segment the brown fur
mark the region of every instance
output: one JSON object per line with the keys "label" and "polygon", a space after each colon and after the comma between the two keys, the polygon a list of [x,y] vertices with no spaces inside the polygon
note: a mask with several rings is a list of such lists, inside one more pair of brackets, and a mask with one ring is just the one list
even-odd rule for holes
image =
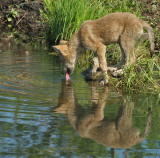
{"label": "brown fur", "polygon": [[[118,69],[120,69],[122,65],[134,64],[135,60],[134,49],[135,42],[141,37],[146,36],[144,38],[150,37],[149,38],[151,45],[151,55],[153,54],[154,48],[154,34],[151,27],[145,22],[138,18],[134,14],[128,13],[113,13],[96,20],[90,20],[83,22],[80,28],[71,38],[68,42],[62,42],[62,45],[52,46],[56,51],[60,53],[60,57],[62,61],[63,65],[63,73],[67,72],[71,74],[74,70],[76,62],[79,56],[88,49],[94,51],[100,67],[104,75],[104,83],[107,84],[108,82],[108,76],[107,71],[108,69],[105,55],[106,51],[106,45],[114,43],[118,43],[121,49],[122,54],[122,58],[120,62],[117,66]],[[144,27],[148,33],[144,35],[143,32]],[[94,74],[96,70],[96,66],[93,70]]]}
{"label": "brown fur", "polygon": [[131,99],[123,99],[123,102],[119,109],[117,116],[115,119],[111,118],[108,118],[104,117],[104,110],[106,103],[106,99],[108,90],[106,86],[104,87],[103,88],[101,92],[97,92],[96,86],[92,85],[91,84],[92,95],[92,99],[93,109],[88,111],[81,106],[78,102],[75,96],[74,90],[72,86],[66,86],[64,81],[63,83],[62,81],[62,88],[60,96],[59,95],[58,107],[54,109],[54,112],[59,113],[65,113],[74,129],[79,133],[81,137],[88,138],[92,139],[99,143],[112,148],[130,148],[144,140],[150,131],[151,125],[151,111],[149,111],[148,119],[146,127],[144,134],[139,134],[139,129],[132,125],[132,110],[134,107],[134,103],[129,100]]}

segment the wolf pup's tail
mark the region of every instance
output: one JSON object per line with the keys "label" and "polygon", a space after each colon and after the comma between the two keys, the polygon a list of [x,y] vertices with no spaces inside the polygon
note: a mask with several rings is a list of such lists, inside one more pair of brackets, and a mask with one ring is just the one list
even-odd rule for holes
{"label": "wolf pup's tail", "polygon": [[154,37],[154,33],[150,25],[148,24],[144,21],[142,21],[143,29],[144,27],[147,31],[149,35],[150,47],[150,52],[151,58],[153,56],[155,47],[154,40],[155,40]]}

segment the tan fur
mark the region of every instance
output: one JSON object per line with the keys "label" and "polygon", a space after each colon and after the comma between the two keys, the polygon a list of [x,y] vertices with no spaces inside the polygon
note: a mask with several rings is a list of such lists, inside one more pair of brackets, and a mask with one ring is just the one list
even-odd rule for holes
{"label": "tan fur", "polygon": [[108,87],[104,86],[101,92],[97,92],[96,86],[92,85],[91,84],[92,99],[93,109],[88,111],[79,104],[75,96],[74,90],[72,86],[66,86],[64,81],[63,83],[62,81],[62,88],[60,96],[59,95],[58,107],[54,109],[54,112],[59,113],[65,113],[68,118],[71,124],[75,130],[79,133],[81,137],[88,138],[95,140],[95,141],[108,147],[115,148],[130,148],[144,140],[150,131],[151,125],[151,111],[149,111],[148,119],[146,127],[144,134],[139,134],[139,129],[132,125],[132,110],[134,107],[134,103],[129,100],[128,98],[124,99],[122,104],[119,108],[116,119],[104,117],[104,110],[106,103],[106,99],[108,91]]}
{"label": "tan fur", "polygon": [[[100,68],[101,68],[104,75],[104,83],[106,84],[108,83],[107,64],[105,55],[106,51],[106,45],[114,43],[118,43],[121,49],[122,54],[122,58],[120,62],[117,66],[118,69],[120,69],[122,65],[134,64],[135,61],[134,48],[135,43],[139,38],[144,36],[143,32],[143,27],[149,32],[145,36],[146,38],[148,35],[151,45],[151,55],[153,54],[154,48],[154,34],[151,27],[145,22],[138,18],[134,14],[128,13],[113,13],[96,20],[90,20],[83,22],[80,28],[71,38],[67,43],[63,41],[63,45],[53,46],[56,51],[59,52],[62,59],[63,67],[63,72],[65,73],[67,72],[72,73],[74,70],[76,62],[79,56],[87,49],[94,51],[97,57],[99,64]],[[96,68],[94,68],[93,73],[95,73]]]}

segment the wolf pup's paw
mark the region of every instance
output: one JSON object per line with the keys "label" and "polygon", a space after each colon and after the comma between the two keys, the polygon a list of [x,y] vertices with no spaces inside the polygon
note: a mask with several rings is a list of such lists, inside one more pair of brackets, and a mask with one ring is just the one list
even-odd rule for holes
{"label": "wolf pup's paw", "polygon": [[110,74],[114,77],[122,77],[123,75],[123,70],[121,69],[116,71],[115,71]]}
{"label": "wolf pup's paw", "polygon": [[108,79],[104,79],[106,80],[103,79],[101,80],[100,81],[100,85],[103,86],[107,86],[108,84]]}
{"label": "wolf pup's paw", "polygon": [[107,70],[111,72],[117,71],[117,68],[115,67],[107,67]]}
{"label": "wolf pup's paw", "polygon": [[96,69],[92,69],[90,72],[90,73],[93,78],[96,74]]}

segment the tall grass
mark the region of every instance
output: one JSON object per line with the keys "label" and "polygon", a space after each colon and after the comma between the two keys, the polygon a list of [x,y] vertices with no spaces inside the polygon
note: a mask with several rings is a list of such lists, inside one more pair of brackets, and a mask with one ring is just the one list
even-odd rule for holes
{"label": "tall grass", "polygon": [[68,40],[80,26],[81,25],[83,21],[91,19],[91,20],[99,18],[103,16],[112,12],[133,12],[137,15],[139,16],[140,15],[140,11],[137,3],[133,1],[125,0],[122,1],[120,0],[79,0],[43,0],[44,4],[45,11],[41,11],[41,15],[43,16],[45,25],[47,26],[46,33],[46,38],[49,43],[49,44],[58,43],[60,39],[64,39]]}
{"label": "tall grass", "polygon": [[54,43],[58,41],[60,40],[58,39],[70,39],[70,38],[73,34],[79,27],[84,20],[90,19],[94,19],[99,17],[105,14],[105,8],[100,1],[97,5],[94,4],[89,2],[88,0],[55,0],[54,1],[48,0],[44,0],[45,8],[45,12],[42,14],[46,21],[48,27],[46,31],[46,36],[49,42],[50,43]]}

